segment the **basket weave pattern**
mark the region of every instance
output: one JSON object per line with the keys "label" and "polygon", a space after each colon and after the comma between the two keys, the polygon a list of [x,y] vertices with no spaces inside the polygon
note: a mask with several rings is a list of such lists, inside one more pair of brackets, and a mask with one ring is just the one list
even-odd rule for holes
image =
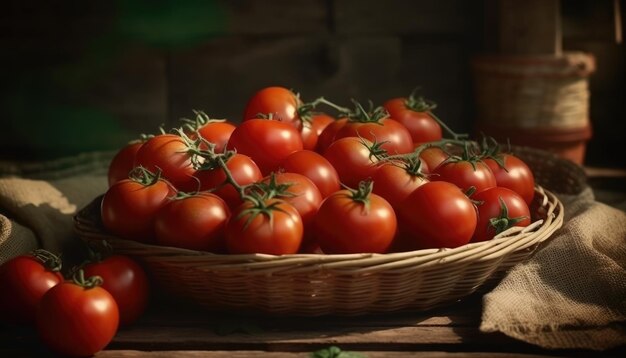
{"label": "basket weave pattern", "polygon": [[[277,256],[260,254],[222,255],[176,248],[151,245],[120,239],[105,232],[100,221],[100,196],[75,216],[75,230],[83,240],[98,242],[106,238],[116,252],[132,256],[143,262],[155,282],[168,292],[214,310],[225,309],[283,315],[315,316],[328,314],[355,315],[404,309],[423,310],[455,301],[496,280],[512,266],[525,260],[563,224],[563,206],[554,194],[538,185],[532,207],[533,223],[525,228],[513,227],[490,241],[470,244],[452,249],[432,249],[386,254],[362,254],[328,255],[302,254]],[[524,149],[517,154],[525,160],[534,160],[538,183],[547,182],[543,177],[555,172],[541,170],[543,166],[560,166],[564,161],[541,151]],[[575,165],[565,176],[579,176]],[[578,185],[580,180],[570,180],[569,188]]]}

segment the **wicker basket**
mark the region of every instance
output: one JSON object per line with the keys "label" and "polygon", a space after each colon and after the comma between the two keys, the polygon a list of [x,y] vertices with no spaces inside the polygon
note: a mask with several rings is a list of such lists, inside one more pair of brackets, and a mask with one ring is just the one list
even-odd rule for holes
{"label": "wicker basket", "polygon": [[[535,252],[563,223],[563,206],[553,194],[538,185],[533,205],[533,223],[525,228],[511,228],[490,241],[465,245],[454,249],[432,249],[386,254],[363,254],[329,255],[301,254],[277,256],[260,254],[236,255],[221,255],[175,248],[143,244],[117,238],[105,232],[100,221],[100,196],[75,216],[75,230],[83,240],[99,242],[105,238],[118,253],[130,255],[142,261],[157,284],[175,296],[192,301],[213,310],[226,309],[278,315],[312,316],[329,314],[356,315],[405,309],[422,310],[453,302],[496,280],[512,266],[525,260]],[[571,193],[584,187],[584,174],[574,165],[542,151],[523,149],[517,153],[530,163],[536,174],[538,183],[552,183],[553,178],[558,176],[558,187],[567,188]]]}

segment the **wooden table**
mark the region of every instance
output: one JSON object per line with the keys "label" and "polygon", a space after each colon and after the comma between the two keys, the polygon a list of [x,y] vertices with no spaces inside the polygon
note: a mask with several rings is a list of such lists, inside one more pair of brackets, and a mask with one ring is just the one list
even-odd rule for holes
{"label": "wooden table", "polygon": [[[145,315],[133,326],[120,329],[111,344],[95,357],[254,357],[258,356],[279,357],[307,357],[316,351],[334,346],[351,353],[359,353],[361,357],[412,357],[419,356],[452,357],[464,356],[479,357],[615,356],[626,357],[626,345],[604,353],[580,350],[546,350],[508,337],[498,333],[481,333],[478,328],[481,314],[481,295],[475,294],[453,305],[424,312],[396,312],[387,314],[356,317],[270,317],[214,313],[170,300],[152,303]],[[48,352],[38,343],[36,335],[31,328],[0,327],[0,357],[49,356]]]}

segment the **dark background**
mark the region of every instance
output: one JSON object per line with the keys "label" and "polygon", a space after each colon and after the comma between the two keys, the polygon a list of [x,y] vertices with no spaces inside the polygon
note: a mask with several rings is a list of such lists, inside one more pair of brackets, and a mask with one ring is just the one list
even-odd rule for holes
{"label": "dark background", "polygon": [[[440,104],[436,112],[453,128],[462,132],[471,131],[475,122],[470,61],[474,55],[497,51],[494,0],[393,0],[381,1],[339,0],[129,1],[52,1],[8,0],[0,5],[0,37],[2,52],[0,60],[0,159],[41,160],[93,150],[115,149],[142,133],[155,133],[160,125],[174,126],[180,117],[192,115],[192,109],[203,109],[211,116],[239,122],[247,99],[254,91],[268,85],[281,85],[299,91],[305,101],[322,95],[340,104],[348,104],[350,98],[378,103],[391,97],[407,95],[415,86],[421,86],[423,94]],[[586,164],[594,166],[626,167],[621,143],[626,127],[624,59],[624,45],[615,43],[612,0],[586,1],[562,0],[563,50],[589,51],[595,55],[598,69],[591,78],[591,122],[595,133],[588,145]]]}

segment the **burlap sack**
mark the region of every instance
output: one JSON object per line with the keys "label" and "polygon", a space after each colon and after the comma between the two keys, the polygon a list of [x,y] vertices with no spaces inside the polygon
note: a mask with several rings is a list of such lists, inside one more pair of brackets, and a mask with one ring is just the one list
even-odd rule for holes
{"label": "burlap sack", "polygon": [[551,243],[527,262],[515,266],[496,288],[484,296],[481,330],[485,332],[499,331],[518,339],[547,348],[579,348],[603,350],[626,344],[626,331],[624,323],[626,319],[626,213],[622,211],[595,201],[591,190],[587,189],[577,196],[559,196],[565,207],[565,224],[554,236]]}
{"label": "burlap sack", "polygon": [[85,154],[49,162],[24,164],[0,162],[0,264],[17,255],[28,252],[39,247],[47,249],[57,254],[71,252],[79,242],[73,232],[73,215],[95,197],[106,190],[106,172],[112,153]]}

